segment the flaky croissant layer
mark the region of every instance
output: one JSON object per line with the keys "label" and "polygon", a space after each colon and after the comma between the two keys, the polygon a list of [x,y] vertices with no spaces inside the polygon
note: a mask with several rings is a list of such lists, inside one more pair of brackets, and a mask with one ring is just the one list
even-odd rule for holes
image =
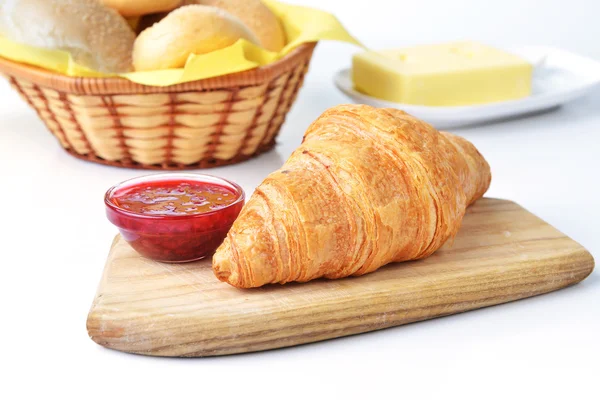
{"label": "flaky croissant layer", "polygon": [[491,177],[489,165],[473,145],[465,139],[443,132],[401,111],[393,109],[378,109],[363,105],[342,105],[327,110],[308,128],[302,144],[279,170],[271,173],[255,191],[214,256],[212,269],[219,279],[239,288],[257,287],[270,283],[303,282],[322,277],[333,279],[369,273],[391,262],[417,259],[429,256],[457,233],[468,205],[482,196],[489,187]]}

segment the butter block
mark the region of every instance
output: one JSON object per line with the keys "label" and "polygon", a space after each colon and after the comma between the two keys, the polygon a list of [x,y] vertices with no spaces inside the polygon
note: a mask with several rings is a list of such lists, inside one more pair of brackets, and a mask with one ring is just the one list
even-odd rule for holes
{"label": "butter block", "polygon": [[521,57],[476,42],[456,42],[436,45],[427,45],[394,50],[370,51],[357,54],[353,58],[352,77],[356,89],[370,96],[394,102],[417,105],[438,106],[457,106],[489,103],[522,98],[530,95],[533,66]]}

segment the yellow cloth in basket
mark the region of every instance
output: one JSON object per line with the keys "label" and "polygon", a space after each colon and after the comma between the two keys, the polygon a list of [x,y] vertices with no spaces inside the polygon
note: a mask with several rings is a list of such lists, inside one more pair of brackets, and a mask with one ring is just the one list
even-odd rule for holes
{"label": "yellow cloth in basket", "polygon": [[[309,8],[280,3],[274,0],[262,0],[280,19],[284,27],[289,42],[280,53],[271,52],[244,40],[240,40],[229,47],[203,55],[190,55],[184,68],[155,71],[134,72],[116,75],[144,85],[157,86],[166,86],[243,71],[268,64],[284,56],[303,43],[324,40],[338,40],[360,45],[358,41],[351,36],[334,16],[325,12]],[[42,49],[13,42],[0,36],[0,56],[18,62],[30,64],[71,76],[92,77],[102,77],[111,76],[84,67],[74,62],[69,53],[63,51]]]}

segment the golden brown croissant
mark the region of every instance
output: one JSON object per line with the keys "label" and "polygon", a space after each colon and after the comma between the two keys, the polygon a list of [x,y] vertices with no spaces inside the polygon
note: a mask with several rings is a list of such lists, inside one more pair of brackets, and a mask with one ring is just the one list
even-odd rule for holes
{"label": "golden brown croissant", "polygon": [[363,105],[343,105],[329,109],[308,128],[302,144],[279,170],[269,175],[255,191],[214,256],[213,269],[216,276],[234,286],[244,288],[256,287],[270,283],[303,282],[322,277],[333,279],[372,272],[389,262],[412,260],[429,256],[457,233],[467,206],[482,196],[489,186],[491,177],[489,166],[474,146],[465,139],[443,132],[401,111],[393,109],[378,109]]}

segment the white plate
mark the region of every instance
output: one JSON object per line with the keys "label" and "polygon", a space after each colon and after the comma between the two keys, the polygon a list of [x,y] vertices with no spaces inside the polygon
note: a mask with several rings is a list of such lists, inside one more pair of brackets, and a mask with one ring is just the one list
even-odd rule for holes
{"label": "white plate", "polygon": [[528,46],[508,50],[526,59],[535,65],[532,86],[532,95],[524,99],[470,106],[433,107],[396,103],[379,99],[366,95],[355,90],[351,78],[350,69],[345,69],[338,72],[334,79],[337,87],[356,102],[379,107],[388,107],[401,109],[432,124],[440,129],[445,129],[503,119],[510,117],[537,112],[553,108],[584,95],[596,87],[600,82],[600,62],[555,48],[538,46]]}

